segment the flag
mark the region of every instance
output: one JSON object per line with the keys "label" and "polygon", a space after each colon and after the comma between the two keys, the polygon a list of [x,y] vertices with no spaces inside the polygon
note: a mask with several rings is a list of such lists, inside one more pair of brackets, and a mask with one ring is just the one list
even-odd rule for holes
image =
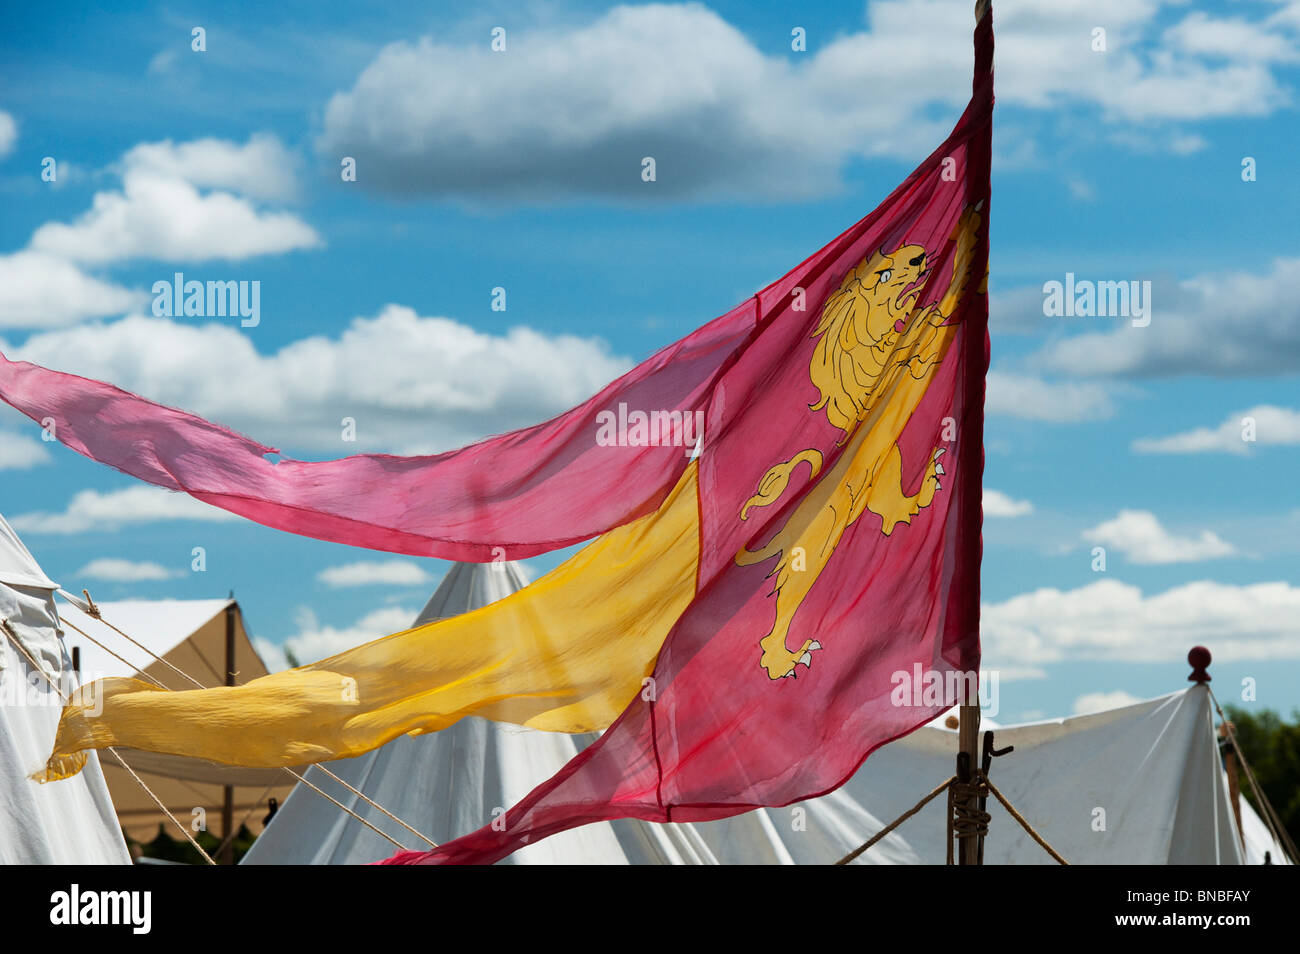
{"label": "flag", "polygon": [[209,423],[98,383],[20,363],[0,362],[0,395],[35,418],[51,417],[58,438],[93,458],[286,529],[385,548],[484,558],[503,545],[512,558],[596,535],[576,556],[520,593],[463,617],[428,624],[244,686],[164,693],[135,680],[109,679],[83,687],[64,712],[45,778],[76,772],[86,748],[120,745],[243,765],[272,766],[357,755],[403,734],[437,731],[470,714],[557,731],[609,730],[557,775],[490,826],[433,852],[399,861],[492,861],[546,834],[600,819],[702,820],[816,796],[841,784],[874,748],[917,727],[952,703],[955,678],[977,670],[983,383],[988,360],[986,291],[993,31],[987,13],[977,27],[974,95],[952,134],[879,208],[750,300],[653,358],[557,420],[433,458],[356,457],[319,464],[264,461],[268,448]]}
{"label": "flag", "polygon": [[[276,529],[364,548],[469,562],[521,559],[582,542],[656,510],[683,476],[716,378],[754,334],[756,306],[752,299],[652,356],[585,403],[545,423],[433,456],[356,455],[337,460],[306,462],[282,456],[278,450],[186,412],[160,405],[105,383],[0,356],[0,397],[76,452],[150,483],[191,496]],[[618,493],[591,494],[592,487],[618,487]]]}
{"label": "flag", "polygon": [[921,726],[968,691],[979,660],[978,635],[983,403],[988,356],[986,287],[993,39],[987,8],[977,23],[973,98],[949,139],[857,230],[843,237],[817,268],[768,291],[758,336],[718,379],[707,413],[708,446],[698,461],[700,547],[697,594],[667,635],[646,687],[600,738],[498,819],[431,852],[400,852],[391,863],[491,863],[549,834],[591,822],[628,816],[656,822],[713,820],[762,806],[782,806],[831,791],[848,779],[874,749]]}

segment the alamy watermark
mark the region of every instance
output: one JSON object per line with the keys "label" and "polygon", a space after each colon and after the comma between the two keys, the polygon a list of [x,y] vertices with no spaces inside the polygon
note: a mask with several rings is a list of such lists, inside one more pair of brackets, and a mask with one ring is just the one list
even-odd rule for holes
{"label": "alamy watermark", "polygon": [[260,325],[260,280],[201,281],[184,279],[183,273],[177,271],[171,281],[163,280],[156,281],[151,288],[154,297],[152,312],[155,317],[239,317],[241,326],[247,328]]}
{"label": "alamy watermark", "polygon": [[1066,272],[1065,281],[1048,280],[1043,286],[1044,299],[1043,314],[1048,317],[1131,317],[1133,327],[1147,327],[1151,319],[1151,281],[1103,281],[1077,280],[1073,272]]}
{"label": "alamy watermark", "polygon": [[890,702],[893,706],[920,708],[947,708],[977,698],[982,714],[991,718],[996,717],[1000,710],[1000,673],[996,670],[970,671],[925,669],[920,662],[913,664],[912,669],[895,671],[891,676]]}
{"label": "alamy watermark", "polygon": [[597,445],[603,447],[623,447],[674,446],[690,448],[697,452],[703,445],[705,420],[703,411],[657,410],[648,412],[641,410],[629,410],[627,404],[620,402],[616,410],[602,410],[596,414],[597,431],[596,438]]}

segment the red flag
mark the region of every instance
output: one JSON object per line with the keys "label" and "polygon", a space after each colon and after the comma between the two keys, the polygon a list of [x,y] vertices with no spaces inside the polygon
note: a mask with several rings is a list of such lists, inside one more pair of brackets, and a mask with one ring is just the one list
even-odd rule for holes
{"label": "red flag", "polygon": [[721,373],[707,405],[706,444],[698,468],[700,553],[695,597],[669,633],[645,688],[603,736],[499,819],[432,852],[398,854],[391,863],[489,863],[549,834],[594,821],[628,817],[657,821],[702,821],[818,796],[841,785],[874,749],[919,727],[952,703],[962,675],[977,671],[983,407],[988,354],[986,289],[993,39],[990,13],[977,24],[974,95],[952,135],[871,216],[760,297],[762,313],[755,339]]}
{"label": "red flag", "polygon": [[[56,438],[79,453],[157,486],[178,491],[277,529],[365,548],[471,562],[524,558],[578,543],[657,510],[680,479],[690,458],[679,442],[667,440],[621,445],[601,439],[602,411],[616,416],[620,407],[662,409],[688,425],[701,413],[720,370],[752,336],[755,304],[747,302],[652,356],[585,403],[547,422],[437,455],[408,457],[369,453],[330,461],[267,460],[279,451],[194,415],[158,404],[105,383],[0,357],[0,398],[51,430]],[[618,494],[591,494],[599,486],[619,486]]]}

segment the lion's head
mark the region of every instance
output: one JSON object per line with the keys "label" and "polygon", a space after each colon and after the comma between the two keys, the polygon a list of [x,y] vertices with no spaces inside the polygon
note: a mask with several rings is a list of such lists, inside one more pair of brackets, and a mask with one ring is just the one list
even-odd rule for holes
{"label": "lion's head", "polygon": [[819,402],[811,406],[814,411],[825,408],[829,423],[848,433],[866,409],[868,394],[874,389],[895,341],[912,312],[931,272],[925,249],[918,245],[904,245],[889,253],[877,251],[846,275],[839,288],[828,297],[813,337],[819,338],[810,366],[811,380],[821,393]]}

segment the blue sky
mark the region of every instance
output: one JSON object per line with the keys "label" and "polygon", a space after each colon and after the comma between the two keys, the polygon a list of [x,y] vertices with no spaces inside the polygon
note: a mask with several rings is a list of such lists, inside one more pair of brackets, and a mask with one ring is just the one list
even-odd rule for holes
{"label": "blue sky", "polygon": [[[443,449],[549,417],[589,395],[618,372],[746,298],[875,206],[948,132],[970,91],[970,3],[895,0],[860,5],[737,3],[612,7],[601,4],[142,4],[51,19],[36,8],[11,9],[0,45],[0,346],[8,354],[105,380],[221,421],[300,458]],[[1242,678],[1257,679],[1258,706],[1300,707],[1300,387],[1300,188],[1295,165],[1300,3],[1263,0],[1195,4],[1146,0],[1034,3],[995,3],[998,39],[991,267],[993,365],[988,404],[984,584],[985,663],[1001,671],[1001,721],[1038,718],[1179,688],[1191,644],[1209,644],[1219,697],[1237,699]],[[52,443],[7,407],[0,412],[0,507],[54,578],[103,599],[238,595],[254,634],[305,659],[405,626],[446,566],[290,537],[148,489]],[[260,281],[261,322],[151,316],[149,288],[179,270],[189,278]],[[1042,285],[1070,273],[1081,279],[1151,282],[1151,320],[1045,317]],[[657,182],[640,181],[641,156],[657,156]],[[357,182],[341,181],[340,158],[357,158]],[[344,416],[357,419],[357,442],[341,441]],[[206,549],[207,571],[190,572],[194,546]],[[1241,441],[1242,417],[1255,418],[1256,440]],[[1106,546],[1106,572],[1091,569],[1096,545]],[[506,311],[491,309],[493,288],[506,288]],[[493,28],[505,28],[506,50],[490,50]],[[44,158],[56,160],[57,180],[41,180]],[[191,49],[193,28],[205,29],[205,51]]]}

